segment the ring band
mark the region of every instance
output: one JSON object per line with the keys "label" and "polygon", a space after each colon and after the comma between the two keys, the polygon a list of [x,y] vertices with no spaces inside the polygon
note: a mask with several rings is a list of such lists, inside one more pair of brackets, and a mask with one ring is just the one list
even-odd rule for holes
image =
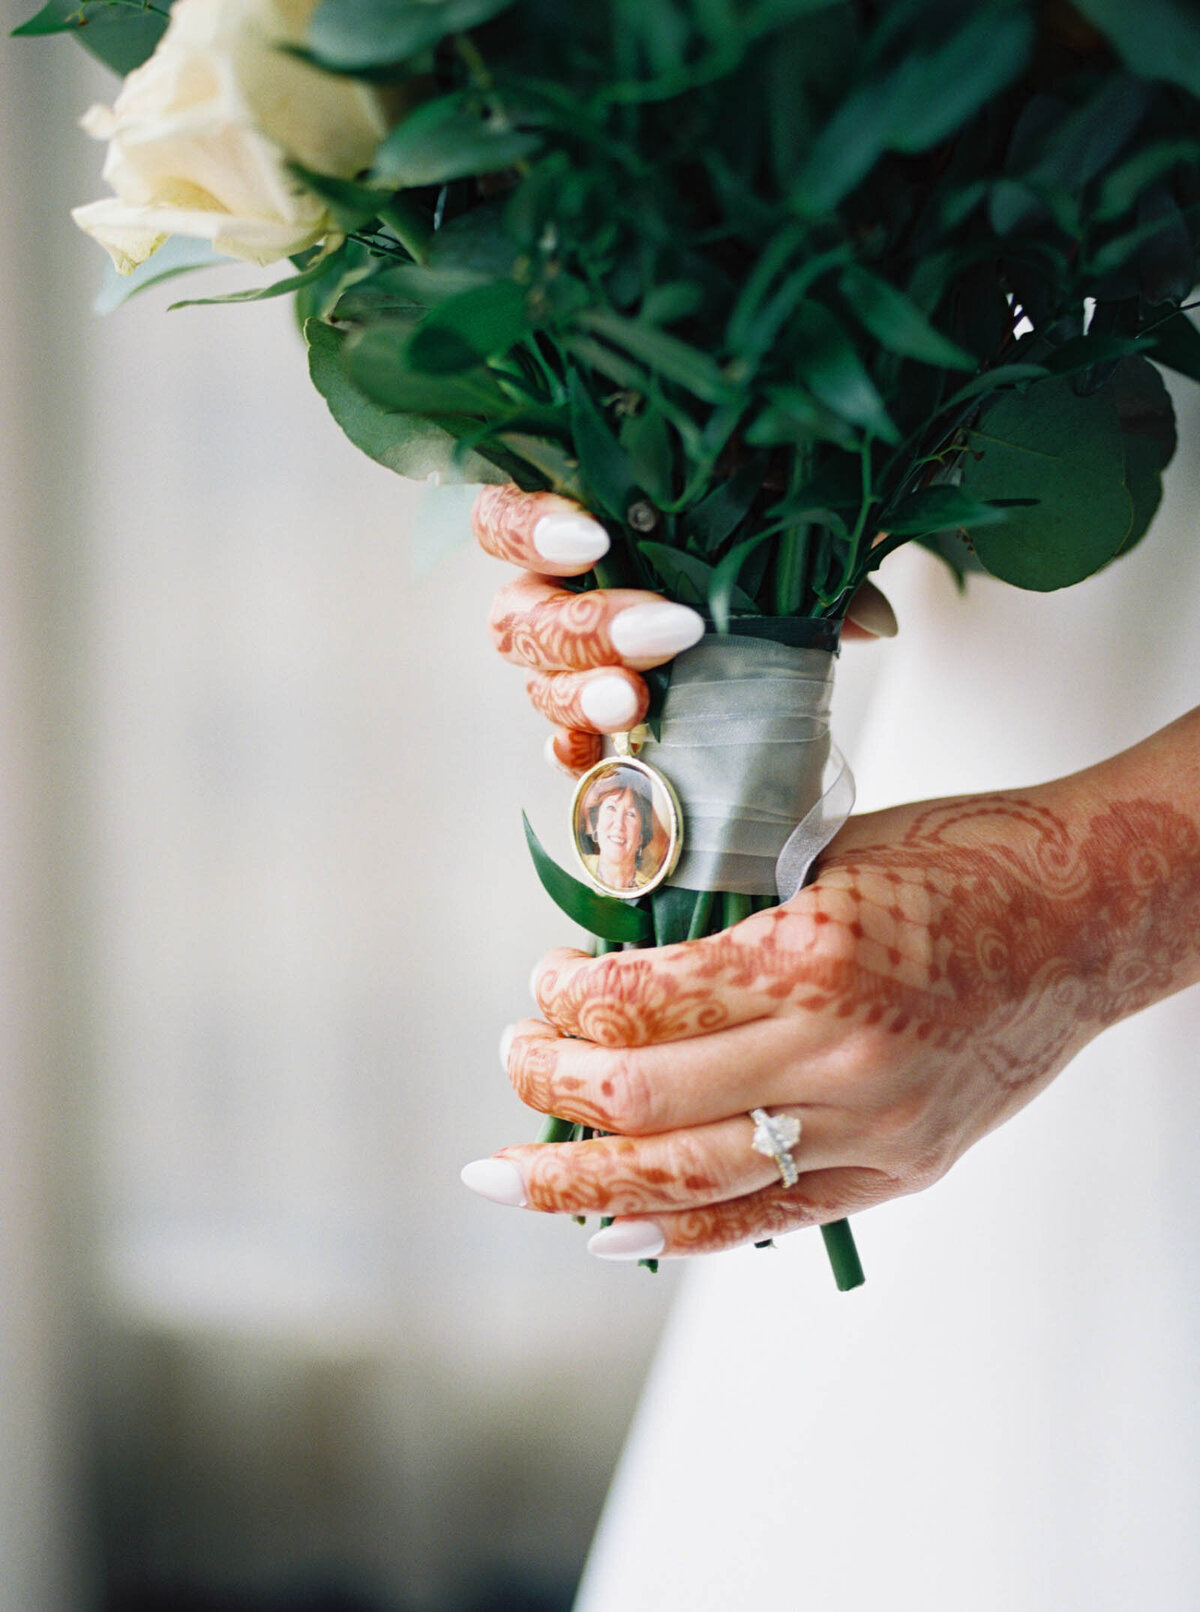
{"label": "ring band", "polygon": [[775,1159],[784,1188],[794,1187],[798,1180],[798,1171],[792,1152],[801,1137],[801,1122],[792,1115],[771,1115],[765,1108],[754,1108],[749,1115],[756,1125],[751,1144],[756,1152]]}

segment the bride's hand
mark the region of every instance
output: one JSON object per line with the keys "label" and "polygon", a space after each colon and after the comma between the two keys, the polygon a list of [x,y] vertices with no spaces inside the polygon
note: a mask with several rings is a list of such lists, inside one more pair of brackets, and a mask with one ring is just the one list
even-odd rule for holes
{"label": "bride's hand", "polygon": [[[640,672],[664,663],[698,641],[705,627],[698,612],[644,590],[622,589],[572,593],[547,579],[582,575],[607,553],[609,541],[605,528],[570,501],[553,494],[526,494],[509,485],[483,488],[473,510],[474,535],[487,553],[523,567],[525,573],[499,590],[488,621],[494,642],[504,658],[526,668],[526,689],[533,704],[554,726],[546,748],[549,760],[576,775],[600,760],[602,734],[626,731],[643,719],[650,699]],[[890,636],[896,621],[883,595],[868,582],[851,603],[844,637]]]}
{"label": "bride's hand", "polygon": [[[598,1256],[627,1259],[708,1252],[837,1218],[934,1183],[969,1146],[1031,1099],[1099,1029],[1195,976],[1200,903],[1200,858],[1196,829],[1169,806],[1138,798],[1115,804],[1077,780],[1028,792],[913,805],[850,820],[822,861],[818,879],[789,902],[708,939],[596,958],[569,949],[549,953],[535,975],[535,993],[546,1022],[527,1018],[508,1035],[503,1055],[517,1093],[535,1109],[616,1134],[579,1143],[519,1146],[466,1168],[464,1181],[490,1199],[549,1212],[619,1217],[588,1245]],[[751,1108],[800,1118],[796,1186],[783,1185],[775,1161],[752,1150]]]}

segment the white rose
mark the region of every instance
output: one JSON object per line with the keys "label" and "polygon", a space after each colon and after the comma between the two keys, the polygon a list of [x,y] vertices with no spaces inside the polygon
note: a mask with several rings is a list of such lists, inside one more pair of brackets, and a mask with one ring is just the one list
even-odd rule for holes
{"label": "white rose", "polygon": [[262,265],[296,253],[337,232],[323,202],[297,182],[286,166],[289,157],[314,171],[349,178],[368,165],[388,126],[378,96],[365,85],[319,71],[277,47],[300,41],[317,0],[175,0],[168,27],[152,57],[127,77],[112,109],[95,105],[82,120],[87,133],[110,142],[103,173],[117,195],[73,210],[73,219],[107,249],[120,272],[129,273],[173,234],[209,239],[218,251]]}

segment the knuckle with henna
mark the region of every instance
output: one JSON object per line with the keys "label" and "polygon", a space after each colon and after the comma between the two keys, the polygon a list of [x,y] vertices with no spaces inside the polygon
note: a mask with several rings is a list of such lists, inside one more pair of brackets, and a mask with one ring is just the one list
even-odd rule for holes
{"label": "knuckle with henna", "polygon": [[652,1133],[656,1125],[658,1102],[654,1084],[637,1058],[616,1050],[597,1080],[597,1109],[603,1117],[604,1128],[614,1132],[629,1135]]}

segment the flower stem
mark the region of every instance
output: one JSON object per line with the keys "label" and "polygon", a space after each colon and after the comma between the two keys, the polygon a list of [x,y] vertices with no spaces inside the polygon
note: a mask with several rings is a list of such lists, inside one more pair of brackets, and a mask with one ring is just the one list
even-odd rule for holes
{"label": "flower stem", "polygon": [[848,1291],[864,1284],[865,1276],[848,1219],[820,1226],[822,1235],[838,1289],[842,1291]]}

